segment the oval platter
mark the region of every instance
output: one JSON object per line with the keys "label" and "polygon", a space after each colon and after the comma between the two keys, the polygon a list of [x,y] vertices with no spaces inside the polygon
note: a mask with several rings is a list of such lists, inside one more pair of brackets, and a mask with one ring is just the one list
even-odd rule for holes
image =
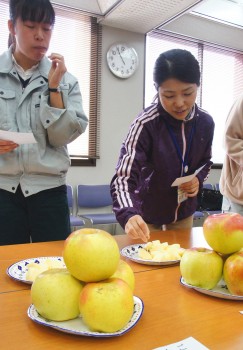
{"label": "oval platter", "polygon": [[193,289],[200,293],[215,297],[223,299],[234,300],[243,301],[243,296],[234,295],[230,293],[223,279],[218,283],[216,287],[210,290],[205,289],[200,287],[193,286],[185,282],[185,281],[182,276],[180,279],[180,283],[184,286],[188,288]]}
{"label": "oval platter", "polygon": [[88,328],[83,322],[81,317],[76,318],[72,320],[66,321],[54,321],[48,320],[40,316],[32,303],[29,307],[27,313],[31,320],[41,325],[53,328],[59,331],[67,333],[81,336],[100,337],[114,337],[123,335],[129,331],[137,324],[143,313],[144,307],[143,301],[138,297],[134,295],[134,311],[132,316],[130,320],[126,326],[122,329],[116,332],[112,333],[97,332],[91,331]]}

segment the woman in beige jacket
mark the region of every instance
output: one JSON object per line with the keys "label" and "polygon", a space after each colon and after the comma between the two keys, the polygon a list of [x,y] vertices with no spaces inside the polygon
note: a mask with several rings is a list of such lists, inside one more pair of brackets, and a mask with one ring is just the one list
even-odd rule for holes
{"label": "woman in beige jacket", "polygon": [[224,140],[224,144],[226,153],[221,175],[220,182],[220,190],[224,197],[223,198],[222,210],[225,212],[236,212],[243,215],[243,178],[242,174],[243,170],[243,93],[235,102],[232,107],[229,113],[226,123]]}

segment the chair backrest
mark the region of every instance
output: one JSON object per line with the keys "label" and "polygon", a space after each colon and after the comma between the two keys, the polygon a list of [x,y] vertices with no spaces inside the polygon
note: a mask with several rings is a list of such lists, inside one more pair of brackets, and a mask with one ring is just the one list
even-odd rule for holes
{"label": "chair backrest", "polygon": [[98,208],[102,207],[111,206],[112,204],[112,200],[110,192],[110,186],[108,185],[78,185],[77,188],[77,197],[78,207],[89,208]]}
{"label": "chair backrest", "polygon": [[67,193],[68,205],[71,213],[73,209],[73,189],[71,185],[68,184],[66,185],[67,189]]}

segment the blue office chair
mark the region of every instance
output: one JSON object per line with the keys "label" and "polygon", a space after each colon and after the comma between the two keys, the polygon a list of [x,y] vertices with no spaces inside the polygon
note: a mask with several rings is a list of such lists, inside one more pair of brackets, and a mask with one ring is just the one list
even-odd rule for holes
{"label": "blue office chair", "polygon": [[116,224],[117,222],[115,215],[112,211],[112,200],[110,192],[110,185],[78,185],[77,188],[78,215],[82,218],[89,221],[88,222],[93,225],[102,224]]}
{"label": "blue office chair", "polygon": [[194,217],[192,218],[196,219],[200,219],[205,217],[204,216],[203,212],[199,211],[195,211],[194,213]]}
{"label": "blue office chair", "polygon": [[195,211],[193,215],[193,227],[199,227],[203,226],[203,223],[205,218],[205,214],[203,212],[199,211]]}
{"label": "blue office chair", "polygon": [[73,196],[73,189],[71,185],[66,185],[67,189],[67,193],[68,203],[70,214],[70,223],[72,228],[76,229],[76,227],[83,226],[85,225],[85,221],[78,216],[73,215],[73,203],[74,205]]}
{"label": "blue office chair", "polygon": [[[196,211],[195,212],[193,216],[193,226],[202,226],[205,218],[209,215],[208,214],[206,211],[200,209]],[[213,185],[208,183],[204,184],[203,183],[203,188],[209,189],[213,189]],[[200,197],[198,197],[199,202],[200,201]]]}

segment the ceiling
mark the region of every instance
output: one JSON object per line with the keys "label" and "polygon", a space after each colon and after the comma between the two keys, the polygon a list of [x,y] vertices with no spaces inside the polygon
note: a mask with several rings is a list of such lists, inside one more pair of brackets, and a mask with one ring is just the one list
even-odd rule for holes
{"label": "ceiling", "polygon": [[216,21],[225,24],[243,28],[243,0],[204,0],[198,5],[194,8],[191,14],[201,16],[209,20]]}
{"label": "ceiling", "polygon": [[184,13],[203,0],[55,0],[51,3],[58,4],[62,4],[69,7],[80,9],[85,12],[90,13],[98,17],[100,23],[106,25],[125,30],[141,33],[146,33],[148,32],[178,15]]}
{"label": "ceiling", "polygon": [[54,1],[56,0],[50,2],[57,4],[62,4],[69,7],[76,9],[79,9],[85,12],[87,12],[99,17],[100,16],[102,17],[106,15],[108,11],[110,11],[116,4],[121,2],[121,0],[60,0]]}
{"label": "ceiling", "polygon": [[228,25],[243,27],[243,0],[55,0],[51,3],[60,4],[74,9],[78,9],[85,13],[91,14],[97,17],[99,22],[102,24],[125,30],[141,33],[146,33],[155,28],[161,28],[165,24],[172,21],[186,13],[196,16],[201,16],[209,20],[227,24]]}

